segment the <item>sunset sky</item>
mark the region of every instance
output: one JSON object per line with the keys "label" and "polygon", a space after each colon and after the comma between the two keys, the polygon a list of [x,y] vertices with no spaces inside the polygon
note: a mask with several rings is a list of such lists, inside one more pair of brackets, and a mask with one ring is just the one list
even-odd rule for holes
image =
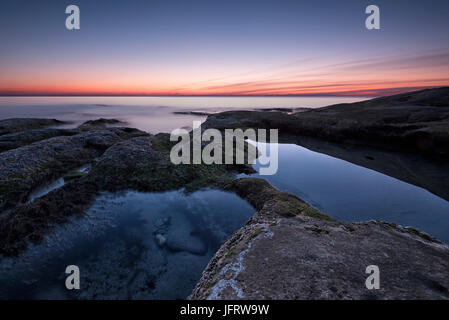
{"label": "sunset sky", "polygon": [[[382,95],[428,87],[449,85],[449,0],[420,1],[380,0],[316,0],[312,1],[260,0],[197,1],[193,0],[38,0],[1,0],[0,8],[0,95],[288,95]],[[79,5],[81,13],[81,30],[70,31],[65,28],[65,7],[71,4]],[[381,30],[366,30],[365,25],[365,7],[371,4],[379,5],[381,12]]]}

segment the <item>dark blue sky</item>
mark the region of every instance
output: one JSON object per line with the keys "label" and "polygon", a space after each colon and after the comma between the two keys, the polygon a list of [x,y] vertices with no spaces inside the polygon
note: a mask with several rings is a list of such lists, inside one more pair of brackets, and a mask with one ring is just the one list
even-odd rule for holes
{"label": "dark blue sky", "polygon": [[[447,83],[446,77],[449,58],[449,0],[419,1],[376,1],[345,0],[285,1],[248,0],[210,1],[77,0],[2,0],[0,4],[0,92],[94,92],[150,94],[232,93],[245,94],[320,92],[339,92],[439,85]],[[79,5],[81,12],[81,30],[69,31],[65,28],[65,7],[71,4]],[[381,30],[366,30],[364,9],[370,4],[379,5],[381,12]]]}

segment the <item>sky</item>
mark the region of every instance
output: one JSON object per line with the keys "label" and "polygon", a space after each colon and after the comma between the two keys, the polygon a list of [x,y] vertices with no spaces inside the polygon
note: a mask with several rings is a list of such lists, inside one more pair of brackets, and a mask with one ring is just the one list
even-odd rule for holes
{"label": "sky", "polygon": [[[316,0],[312,1],[290,0],[206,0],[0,0],[0,95],[315,95],[378,96],[430,87],[449,86],[449,1],[445,0],[338,0]],[[380,30],[367,30],[365,26],[365,7],[375,3],[380,9]],[[80,8],[80,30],[67,30],[65,7],[74,4]]]}

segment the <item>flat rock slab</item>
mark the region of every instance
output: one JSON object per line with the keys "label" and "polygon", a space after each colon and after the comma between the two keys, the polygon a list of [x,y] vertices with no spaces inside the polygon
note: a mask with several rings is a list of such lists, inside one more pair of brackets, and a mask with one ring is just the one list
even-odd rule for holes
{"label": "flat rock slab", "polygon": [[[261,179],[248,178],[236,180],[231,188],[251,203],[258,210],[244,226],[230,237],[210,261],[190,299],[449,299],[449,246],[440,242],[417,230],[388,223],[374,221],[358,223],[344,223],[321,216],[292,196],[278,191]],[[380,270],[380,289],[368,290],[365,284],[367,277],[366,268],[371,265],[377,265]]]}
{"label": "flat rock slab", "polygon": [[[241,238],[228,241],[212,260],[213,265],[209,266],[191,297],[193,299],[449,299],[449,248],[445,245],[427,241],[405,231],[377,222],[333,225],[320,221],[297,218],[281,218],[269,224],[265,223],[247,226],[236,235]],[[368,290],[365,285],[366,278],[370,275],[364,272],[369,265],[377,265],[380,270],[380,289]],[[239,242],[229,256],[233,240]]]}

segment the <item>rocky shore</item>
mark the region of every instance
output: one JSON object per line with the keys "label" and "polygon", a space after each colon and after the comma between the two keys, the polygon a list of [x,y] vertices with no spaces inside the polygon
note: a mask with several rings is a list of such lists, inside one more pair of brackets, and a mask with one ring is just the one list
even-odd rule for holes
{"label": "rocky shore", "polygon": [[[414,229],[376,221],[356,223],[345,223],[339,222],[316,211],[293,196],[279,192],[262,179],[237,179],[230,187],[247,200],[258,210],[245,226],[231,236],[210,261],[190,299],[449,299],[449,281],[448,277],[449,257],[449,247]],[[379,290],[368,290],[365,286],[366,275],[365,270],[368,265],[377,265],[380,269],[381,285]]]}
{"label": "rocky shore", "polygon": [[[16,255],[25,249],[29,242],[38,242],[56,225],[66,222],[70,216],[83,213],[90,205],[99,191],[115,191],[131,189],[139,191],[166,191],[184,188],[189,192],[205,187],[221,187],[234,178],[235,174],[252,172],[252,168],[246,165],[175,165],[171,163],[169,155],[172,144],[168,134],[151,135],[137,129],[122,127],[106,127],[113,121],[102,119],[85,123],[75,129],[68,130],[72,135],[54,137],[34,142],[28,145],[0,153],[0,170],[2,174],[0,182],[0,254],[9,255]],[[53,181],[65,176],[65,185],[29,202],[30,195],[37,189],[44,187]],[[72,171],[88,163],[92,169],[86,173]]]}
{"label": "rocky shore", "polygon": [[[89,208],[100,191],[136,190],[141,191],[163,191],[183,189],[190,192],[207,186],[233,192],[250,203],[257,211],[246,224],[229,238],[210,261],[189,299],[449,299],[449,246],[418,230],[378,221],[351,223],[340,222],[313,208],[295,196],[277,190],[264,180],[252,178],[236,178],[237,174],[253,172],[249,165],[173,165],[168,157],[172,145],[167,134],[151,135],[113,119],[100,119],[87,122],[74,129],[57,129],[61,121],[48,119],[9,119],[0,121],[0,255],[17,256],[31,243],[39,243],[46,234],[75,215],[81,215]],[[437,173],[449,155],[449,88],[444,88],[350,104],[298,112],[260,111],[226,112],[209,116],[203,128],[281,128],[281,140],[293,143],[308,143],[318,149],[324,145],[300,138],[305,135],[345,145],[383,150],[399,150],[437,162],[431,174],[423,168],[424,178],[408,172],[407,168],[417,168],[418,160],[412,160],[397,173],[399,179],[418,184],[426,182],[435,193],[447,195],[446,182]],[[365,286],[367,265],[379,265],[381,273],[381,290],[368,290]],[[379,154],[368,159],[364,150],[352,157],[364,166],[367,160],[380,171],[396,173],[396,166],[384,166]],[[63,177],[64,184],[35,199],[29,198],[34,192]],[[325,150],[335,154],[344,153],[339,147],[329,146]],[[83,171],[76,169],[87,165],[91,170]]]}
{"label": "rocky shore", "polygon": [[396,152],[401,151],[423,155],[438,160],[449,161],[449,87],[444,87],[380,98],[349,104],[343,104],[289,114],[284,112],[233,111],[225,112],[209,116],[203,127],[208,128],[267,128],[280,129],[281,139],[289,140],[290,136],[308,136],[352,146],[372,147]]}

